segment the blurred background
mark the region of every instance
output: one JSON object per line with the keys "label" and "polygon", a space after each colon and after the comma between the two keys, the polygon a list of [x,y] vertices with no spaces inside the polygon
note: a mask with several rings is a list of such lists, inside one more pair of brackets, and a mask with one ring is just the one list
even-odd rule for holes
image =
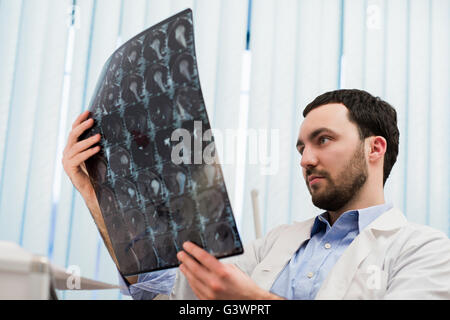
{"label": "blurred background", "polygon": [[[84,202],[65,174],[61,164],[62,154],[71,125],[78,115],[87,108],[103,65],[116,48],[141,31],[186,8],[193,9],[196,47],[201,84],[212,127],[218,129],[254,129],[275,130],[279,135],[275,150],[279,169],[273,174],[263,174],[261,168],[265,164],[249,164],[248,142],[243,138],[235,143],[236,162],[222,166],[227,187],[242,240],[247,243],[255,238],[250,191],[258,189],[262,233],[280,224],[306,219],[320,213],[312,204],[301,173],[300,160],[295,145],[304,107],[319,94],[340,88],[361,88],[391,103],[397,109],[400,133],[400,148],[398,160],[385,187],[386,198],[403,211],[409,221],[429,225],[450,235],[449,188],[450,76],[450,1],[446,0],[38,0],[0,0],[0,240],[12,241],[35,253],[47,256],[61,267],[79,266],[82,276],[112,283],[117,283],[117,273]],[[128,299],[116,290],[67,292],[60,296],[66,299]]]}

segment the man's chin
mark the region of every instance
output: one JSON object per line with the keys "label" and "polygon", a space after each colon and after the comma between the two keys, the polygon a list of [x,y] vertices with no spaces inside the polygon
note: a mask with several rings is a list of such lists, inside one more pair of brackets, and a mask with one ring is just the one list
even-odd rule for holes
{"label": "man's chin", "polygon": [[317,206],[316,203],[319,204],[324,203],[326,200],[324,194],[318,190],[313,190],[311,194],[313,204]]}
{"label": "man's chin", "polygon": [[331,194],[328,192],[326,192],[325,188],[319,188],[322,190],[313,190],[311,195],[312,197],[312,202],[317,208],[328,211],[335,211],[337,203],[335,203],[336,201],[336,197],[337,195],[335,193]]}
{"label": "man's chin", "polygon": [[321,181],[321,182],[313,184],[312,186],[307,185],[308,189],[310,193],[313,197],[316,196],[320,196],[320,194],[325,192],[326,190],[326,186],[324,186],[324,181]]}
{"label": "man's chin", "polygon": [[330,203],[329,199],[326,199],[322,197],[312,197],[312,201],[315,207],[316,207],[323,210],[330,211],[335,211],[335,207],[331,206],[330,207]]}

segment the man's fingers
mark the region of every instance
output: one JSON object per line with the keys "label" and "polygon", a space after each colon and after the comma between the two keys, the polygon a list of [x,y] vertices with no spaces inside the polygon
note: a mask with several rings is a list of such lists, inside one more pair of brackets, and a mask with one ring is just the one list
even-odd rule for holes
{"label": "man's fingers", "polygon": [[67,152],[66,156],[69,160],[70,159],[80,153],[91,147],[95,144],[99,142],[101,138],[100,134],[95,135],[89,138],[79,142],[72,146]]}
{"label": "man's fingers", "polygon": [[77,167],[79,166],[85,161],[92,156],[100,151],[100,147],[98,145],[97,147],[91,148],[81,153],[80,153],[70,160],[70,163],[72,167]]}
{"label": "man's fingers", "polygon": [[87,119],[90,113],[87,109],[86,111],[85,111],[77,117],[77,119],[73,122],[72,129],[72,130],[83,122]]}
{"label": "man's fingers", "polygon": [[77,126],[70,132],[67,145],[70,147],[77,143],[78,142],[78,138],[88,129],[92,127],[95,121],[91,118],[83,122]]}
{"label": "man's fingers", "polygon": [[191,288],[197,297],[198,298],[202,300],[207,299],[211,296],[209,288],[203,283],[199,281],[197,277],[193,274],[193,272],[188,269],[184,263],[179,266],[180,270],[184,275],[188,281]]}
{"label": "man's fingers", "polygon": [[222,264],[213,256],[206,251],[191,242],[188,241],[183,244],[183,248],[196,259],[204,266],[209,270],[213,271],[214,272],[222,268]]}
{"label": "man's fingers", "polygon": [[186,253],[181,251],[177,255],[177,256],[179,260],[183,264],[185,269],[192,273],[196,279],[206,285],[209,278],[209,272],[206,268],[201,265]]}

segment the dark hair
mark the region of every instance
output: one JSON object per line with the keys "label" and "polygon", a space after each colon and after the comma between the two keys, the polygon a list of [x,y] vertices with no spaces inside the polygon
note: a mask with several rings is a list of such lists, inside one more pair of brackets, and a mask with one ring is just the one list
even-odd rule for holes
{"label": "dark hair", "polygon": [[325,93],[319,96],[306,106],[303,112],[304,118],[312,110],[320,106],[332,103],[342,103],[349,111],[349,120],[357,125],[361,140],[371,136],[381,136],[385,138],[387,142],[387,148],[384,159],[383,176],[383,185],[384,185],[397,158],[399,147],[399,131],[397,125],[397,115],[395,109],[389,104],[378,97],[373,96],[367,92],[355,89],[343,89]]}

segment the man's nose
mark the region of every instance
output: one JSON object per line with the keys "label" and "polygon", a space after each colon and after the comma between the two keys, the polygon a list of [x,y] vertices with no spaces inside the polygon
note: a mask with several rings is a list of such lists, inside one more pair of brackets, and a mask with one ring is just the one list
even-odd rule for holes
{"label": "man's nose", "polygon": [[302,167],[306,169],[309,167],[313,167],[317,166],[318,160],[318,159],[314,152],[309,148],[305,147],[302,154],[301,163],[300,163]]}

